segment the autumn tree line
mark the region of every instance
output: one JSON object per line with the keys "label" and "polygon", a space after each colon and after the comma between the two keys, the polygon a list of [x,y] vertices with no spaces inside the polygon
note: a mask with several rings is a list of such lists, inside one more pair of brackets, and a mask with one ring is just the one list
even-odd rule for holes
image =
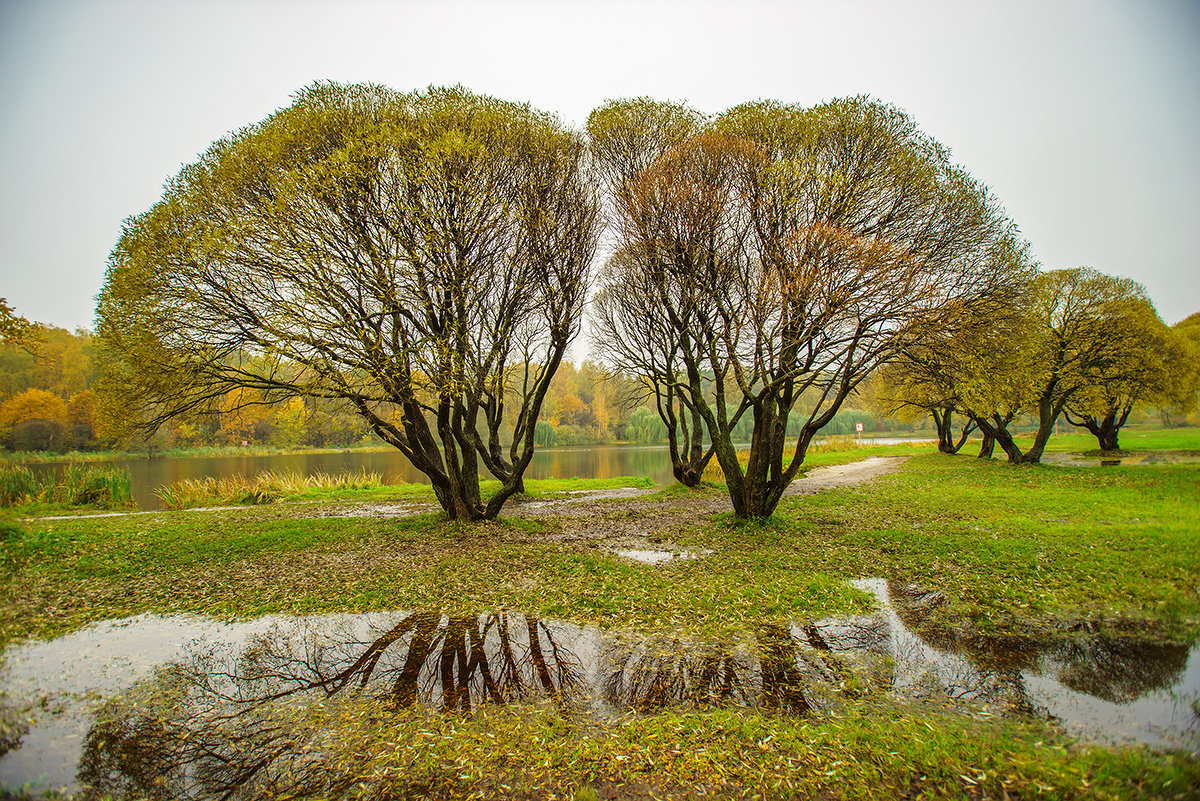
{"label": "autumn tree line", "polygon": [[[1139,285],[1087,270],[1043,271],[996,197],[899,109],[866,97],[839,99],[808,108],[761,100],[709,116],[684,105],[641,98],[606,102],[576,131],[545,112],[452,87],[403,94],[381,86],[322,83],[301,90],[291,106],[221,140],[169,182],[159,204],[128,221],[113,252],[97,312],[97,414],[116,431],[144,435],[208,419],[249,430],[259,409],[285,421],[321,407],[353,419],[425,472],[442,507],[452,519],[492,519],[516,492],[536,447],[614,434],[666,438],[677,480],[693,487],[711,462],[719,467],[737,517],[769,516],[801,466],[811,443],[868,400],[878,412],[930,415],[947,452],[960,444],[954,425],[965,420],[1016,462],[1037,461],[1059,417],[1106,432],[1126,421],[1134,404],[1160,403],[1187,410],[1195,395],[1191,338],[1162,324]],[[564,360],[587,314],[594,361],[575,369]],[[1012,437],[1013,422],[1032,417],[1038,430],[1031,446]],[[481,474],[499,480],[490,496],[481,494]]]}
{"label": "autumn tree line", "polygon": [[[212,409],[173,421],[149,435],[133,432],[99,414],[94,383],[98,374],[95,336],[85,329],[68,330],[34,323],[27,328],[31,335],[24,344],[7,341],[0,345],[0,443],[11,452],[124,450],[138,451],[249,445],[288,448],[344,447],[379,444],[363,419],[332,402],[311,398],[293,398],[283,404],[250,404],[247,390],[232,390]],[[551,382],[535,439],[538,446],[569,446],[618,443],[657,445],[667,443],[667,430],[656,413],[642,404],[640,385],[635,377],[616,374],[594,361],[585,359],[579,366],[564,361]],[[861,422],[867,432],[892,429],[933,431],[927,420],[889,419],[873,411],[850,409],[829,433],[848,434]],[[748,437],[748,425],[738,434]]]}

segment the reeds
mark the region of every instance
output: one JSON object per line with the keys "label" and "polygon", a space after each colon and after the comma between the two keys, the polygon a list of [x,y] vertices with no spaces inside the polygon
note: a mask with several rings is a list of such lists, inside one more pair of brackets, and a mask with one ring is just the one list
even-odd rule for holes
{"label": "reeds", "polygon": [[45,503],[106,508],[124,508],[132,505],[131,478],[128,470],[69,463],[63,470],[41,477],[23,465],[7,465],[0,467],[0,506],[12,506]]}
{"label": "reeds", "polygon": [[181,509],[202,506],[253,505],[274,503],[284,498],[298,496],[317,490],[336,491],[373,489],[382,485],[381,473],[364,471],[355,473],[302,475],[296,472],[279,473],[266,471],[249,478],[239,475],[228,477],[214,477],[184,480],[156,488],[155,493],[166,509]]}

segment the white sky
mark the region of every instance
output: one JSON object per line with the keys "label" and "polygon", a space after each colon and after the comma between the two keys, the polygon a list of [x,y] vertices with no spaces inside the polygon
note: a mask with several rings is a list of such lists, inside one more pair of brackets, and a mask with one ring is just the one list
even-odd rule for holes
{"label": "white sky", "polygon": [[807,105],[838,96],[866,93],[906,109],[923,129],[953,150],[954,159],[995,190],[1047,269],[1085,265],[1143,282],[1168,324],[1200,309],[1200,3],[1193,0],[862,2],[293,2],[0,0],[0,293],[26,317],[66,327],[90,326],[108,255],[125,217],[143,212],[159,198],[164,182],[226,132],[264,118],[313,80],[370,81],[405,90],[459,82],[475,91],[533,104],[579,126],[604,99],[642,95],[686,101],[708,113],[764,96]]}

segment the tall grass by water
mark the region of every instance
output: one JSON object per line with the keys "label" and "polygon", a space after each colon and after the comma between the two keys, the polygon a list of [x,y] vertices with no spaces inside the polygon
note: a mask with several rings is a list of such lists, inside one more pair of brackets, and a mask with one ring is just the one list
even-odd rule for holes
{"label": "tall grass by water", "polygon": [[23,465],[7,465],[0,468],[0,506],[8,507],[41,504],[59,504],[69,506],[90,506],[104,508],[122,508],[132,505],[130,473],[126,469],[104,468],[71,464],[56,474],[39,476]]}
{"label": "tall grass by water", "polygon": [[363,471],[333,475],[322,473],[303,475],[297,472],[278,472],[266,471],[249,478],[241,475],[184,480],[160,487],[154,491],[166,509],[181,509],[212,505],[217,506],[234,504],[253,505],[274,503],[284,498],[300,496],[316,490],[330,491],[367,490],[382,487],[382,475],[378,472]]}

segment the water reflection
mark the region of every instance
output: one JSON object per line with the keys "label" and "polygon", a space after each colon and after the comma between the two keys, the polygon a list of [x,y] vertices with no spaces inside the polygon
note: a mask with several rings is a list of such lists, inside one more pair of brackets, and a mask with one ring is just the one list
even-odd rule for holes
{"label": "water reflection", "polygon": [[[133,499],[141,510],[161,509],[160,501],[153,493],[157,487],[183,480],[213,477],[254,476],[263,472],[295,472],[302,475],[355,473],[360,471],[379,472],[385,483],[428,483],[427,477],[416,469],[396,450],[356,451],[251,456],[193,457],[117,460],[105,465],[130,470]],[[598,445],[586,447],[538,450],[525,474],[525,478],[611,478],[625,476],[645,476],[662,485],[674,481],[668,452],[665,446],[628,446]],[[65,469],[65,464],[30,464],[31,469],[40,474],[48,474]]]}
{"label": "water reflection", "polygon": [[[61,755],[70,772],[49,778],[52,786],[77,782],[100,793],[156,798],[288,795],[322,778],[322,759],[343,747],[369,748],[396,710],[416,706],[434,712],[462,715],[483,705],[521,701],[550,704],[576,715],[648,714],[673,707],[743,706],[802,716],[871,691],[982,704],[996,711],[1059,716],[1072,731],[1094,738],[1197,746],[1195,702],[1200,696],[1200,649],[1088,633],[1062,641],[955,638],[929,627],[941,595],[877,580],[857,583],[881,599],[879,614],[762,627],[728,639],[696,640],[666,635],[604,634],[596,629],[507,611],[467,616],[426,613],[349,615],[247,622],[240,636],[228,625],[217,640],[199,640],[132,687],[115,687],[113,675],[126,675],[99,662],[83,631],[70,636],[70,653],[55,655],[56,642],[25,646],[7,653],[5,685],[28,688],[32,676],[79,671],[71,660],[85,659],[83,673],[102,677],[105,702],[99,714],[81,726],[82,752]],[[16,788],[46,772],[43,764],[28,761],[40,741],[62,739],[61,721],[47,719],[16,735],[22,744],[0,760],[2,784]],[[139,640],[137,623],[123,629],[97,628],[97,638]],[[137,620],[161,630],[162,620],[148,617]]]}
{"label": "water reflection", "polygon": [[605,642],[598,699],[611,711],[631,710],[644,713],[658,711],[671,706],[753,706],[795,714],[809,713],[817,704],[811,694],[818,682],[829,677],[829,669],[800,651],[789,629],[765,624],[754,637],[696,642],[673,637],[637,638],[620,636]]}
{"label": "water reflection", "polygon": [[[481,704],[545,698],[564,706],[576,704],[584,695],[584,668],[576,651],[581,631],[532,617],[502,613],[466,617],[424,613],[404,615],[363,626],[345,624],[332,631],[308,626],[282,627],[249,639],[241,649],[199,651],[161,670],[155,680],[109,703],[88,733],[79,764],[78,783],[99,794],[154,798],[279,797],[302,791],[315,779],[305,754],[337,751],[336,740],[348,735],[340,726],[378,726],[378,715],[417,703],[442,712],[464,713]],[[345,706],[335,725],[321,715],[323,701],[344,696],[381,702]],[[314,729],[314,708],[320,721]]]}
{"label": "water reflection", "polygon": [[1072,734],[1106,742],[1138,741],[1158,745],[1199,747],[1200,642],[1190,647],[1132,636],[1088,633],[1042,639],[958,636],[930,624],[935,610],[943,601],[940,594],[895,582],[869,580],[853,583],[876,594],[889,625],[890,646],[896,662],[894,682],[910,690],[933,683],[953,697],[986,702],[1021,713],[1046,714],[1059,718]]}
{"label": "water reflection", "polygon": [[1146,453],[1124,452],[1118,457],[1111,455],[1091,455],[1069,452],[1044,454],[1041,461],[1046,465],[1076,467],[1091,467],[1146,466],[1184,464],[1200,462],[1200,454],[1193,451],[1155,451]]}

